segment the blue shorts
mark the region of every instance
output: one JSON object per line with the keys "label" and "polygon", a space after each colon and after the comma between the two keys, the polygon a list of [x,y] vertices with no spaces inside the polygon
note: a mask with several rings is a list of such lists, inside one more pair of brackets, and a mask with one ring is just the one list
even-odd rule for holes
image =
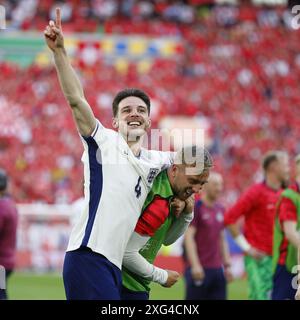
{"label": "blue shorts", "polygon": [[191,272],[191,268],[187,268],[185,272],[186,294],[186,300],[226,300],[226,282],[223,270],[223,268],[204,268],[205,277],[202,283],[195,283],[192,277]]}
{"label": "blue shorts", "polygon": [[74,251],[66,252],[63,269],[63,278],[66,295],[67,300],[120,300],[120,296],[122,281],[121,272],[119,268],[118,268],[102,255],[94,252],[88,248],[82,247]]}
{"label": "blue shorts", "polygon": [[146,291],[134,291],[130,290],[123,286],[122,285],[121,296],[121,300],[149,300],[149,293]]}
{"label": "blue shorts", "polygon": [[297,290],[292,288],[292,281],[294,277],[297,277],[297,275],[292,273],[288,272],[285,265],[279,265],[278,263],[273,279],[273,280],[272,300],[284,300],[289,299],[293,300],[295,299],[295,295]]}

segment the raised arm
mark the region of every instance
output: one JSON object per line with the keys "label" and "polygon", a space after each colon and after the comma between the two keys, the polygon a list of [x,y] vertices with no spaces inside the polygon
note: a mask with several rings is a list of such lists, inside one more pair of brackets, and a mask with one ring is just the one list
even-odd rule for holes
{"label": "raised arm", "polygon": [[56,21],[50,21],[44,32],[46,43],[53,53],[56,68],[60,84],[65,97],[71,107],[78,130],[80,134],[86,137],[90,136],[96,127],[96,120],[92,110],[85,98],[82,86],[74,70],[71,65],[64,46],[64,40],[62,32],[60,8],[56,8]]}
{"label": "raised arm", "polygon": [[231,260],[229,248],[226,238],[224,229],[220,234],[220,240],[221,252],[223,260],[224,272],[225,277],[228,282],[233,280],[233,277],[231,269]]}

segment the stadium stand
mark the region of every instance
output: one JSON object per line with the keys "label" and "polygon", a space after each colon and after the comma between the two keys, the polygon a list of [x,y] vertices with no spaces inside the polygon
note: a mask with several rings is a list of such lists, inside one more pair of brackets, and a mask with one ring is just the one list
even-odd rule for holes
{"label": "stadium stand", "polygon": [[[298,89],[300,74],[300,54],[299,31],[290,29],[290,12],[283,7],[226,6],[200,5],[201,1],[123,1],[62,1],[64,33],[68,36],[70,32],[93,32],[92,41],[82,36],[71,42],[73,62],[79,72],[87,98],[95,113],[106,126],[110,126],[112,113],[110,109],[112,98],[119,89],[132,86],[140,87],[148,92],[153,100],[153,127],[157,127],[166,115],[206,118],[210,123],[212,142],[210,148],[215,160],[216,169],[227,177],[224,198],[231,203],[251,182],[259,177],[259,159],[266,150],[284,147],[292,155],[300,152],[300,97]],[[0,58],[0,154],[1,164],[12,177],[12,192],[18,202],[71,203],[82,195],[82,167],[80,161],[82,150],[70,112],[61,92],[53,66],[45,57],[43,44],[32,53],[32,60],[25,61],[27,50],[22,51],[22,42],[19,47],[17,63],[10,53],[10,62],[3,58],[10,47],[2,47]],[[39,31],[35,41],[43,41],[41,32],[49,18],[53,18],[53,11],[58,2],[30,0],[26,1],[6,1],[9,31]],[[137,35],[135,42],[127,35]],[[160,45],[161,36],[165,45]]]}

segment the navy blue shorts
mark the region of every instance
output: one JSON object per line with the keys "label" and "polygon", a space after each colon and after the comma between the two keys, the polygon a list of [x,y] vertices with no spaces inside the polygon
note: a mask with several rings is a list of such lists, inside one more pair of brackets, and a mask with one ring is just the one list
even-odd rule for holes
{"label": "navy blue shorts", "polygon": [[297,277],[297,275],[292,273],[288,272],[285,265],[279,265],[278,263],[273,279],[273,280],[272,300],[284,300],[289,299],[293,300],[295,299],[295,295],[297,290],[292,288],[292,282],[294,277]]}
{"label": "navy blue shorts", "polygon": [[187,268],[185,272],[186,294],[185,300],[226,300],[226,281],[224,275],[223,268],[204,268],[205,274],[205,278],[201,284],[195,282],[192,277],[190,268]]}
{"label": "navy blue shorts", "polygon": [[121,272],[119,268],[118,268],[102,255],[94,252],[88,248],[81,248],[74,251],[66,252],[63,269],[63,278],[66,295],[67,300],[120,300],[120,296],[122,281]]}
{"label": "navy blue shorts", "polygon": [[121,296],[121,300],[149,300],[149,293],[146,291],[141,292],[139,291],[134,291],[130,290],[123,286],[122,285]]}

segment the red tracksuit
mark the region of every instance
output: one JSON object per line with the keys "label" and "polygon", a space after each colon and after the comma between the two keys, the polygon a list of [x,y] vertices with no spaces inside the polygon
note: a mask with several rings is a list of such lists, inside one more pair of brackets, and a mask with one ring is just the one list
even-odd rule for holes
{"label": "red tracksuit", "polygon": [[266,183],[262,182],[252,186],[244,193],[233,207],[226,212],[224,221],[226,226],[230,224],[234,224],[240,217],[244,216],[245,220],[244,227],[244,233],[245,237],[251,246],[262,251],[268,255],[272,255],[273,230],[276,208],[276,204],[279,198],[282,189],[278,190],[275,190],[267,186]]}

